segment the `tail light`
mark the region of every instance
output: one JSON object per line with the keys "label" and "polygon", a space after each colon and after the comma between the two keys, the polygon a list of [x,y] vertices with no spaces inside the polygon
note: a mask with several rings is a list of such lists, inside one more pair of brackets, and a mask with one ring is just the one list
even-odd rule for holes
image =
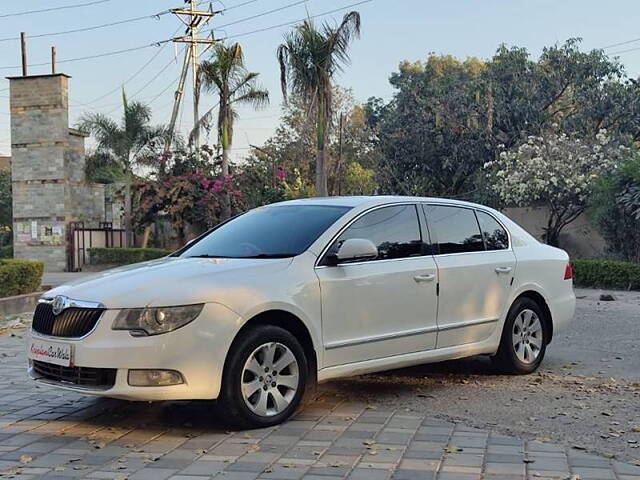
{"label": "tail light", "polygon": [[567,263],[565,270],[564,276],[564,280],[567,280],[572,279],[572,268],[570,263]]}

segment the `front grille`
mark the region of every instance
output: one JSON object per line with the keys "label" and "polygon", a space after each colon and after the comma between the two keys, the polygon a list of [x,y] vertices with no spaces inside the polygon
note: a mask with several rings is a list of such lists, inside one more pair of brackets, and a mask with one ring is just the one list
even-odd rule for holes
{"label": "front grille", "polygon": [[35,309],[32,326],[33,330],[39,333],[52,336],[72,338],[84,336],[94,328],[104,309],[78,308],[70,308],[66,309],[58,315],[54,315],[52,305],[48,303],[39,303]]}
{"label": "front grille", "polygon": [[33,369],[40,377],[58,382],[74,384],[79,386],[94,387],[102,389],[112,388],[115,383],[117,369],[85,367],[66,367],[34,360],[32,363]]}

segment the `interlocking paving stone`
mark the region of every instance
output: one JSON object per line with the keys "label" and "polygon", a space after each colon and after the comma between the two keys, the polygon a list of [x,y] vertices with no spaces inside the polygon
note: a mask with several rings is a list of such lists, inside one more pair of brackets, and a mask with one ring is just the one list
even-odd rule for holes
{"label": "interlocking paving stone", "polygon": [[[16,338],[0,336],[0,350],[11,355],[0,359],[0,447],[0,471],[17,479],[42,478],[48,479],[63,478],[113,479],[126,477],[130,480],[196,480],[200,479],[233,480],[297,480],[301,479],[400,480],[539,480],[579,475],[582,480],[640,480],[640,467],[544,442],[523,440],[493,431],[480,429],[414,412],[374,408],[363,402],[343,402],[334,398],[321,398],[282,426],[243,432],[227,432],[208,417],[210,406],[205,402],[160,402],[152,404],[93,398],[36,385],[25,378],[23,345]],[[32,458],[25,465],[19,461],[24,455]]]}
{"label": "interlocking paving stone", "polygon": [[582,467],[572,467],[572,472],[578,475],[582,478],[586,480],[590,480],[592,479],[596,480],[615,479],[615,474],[608,468]]}

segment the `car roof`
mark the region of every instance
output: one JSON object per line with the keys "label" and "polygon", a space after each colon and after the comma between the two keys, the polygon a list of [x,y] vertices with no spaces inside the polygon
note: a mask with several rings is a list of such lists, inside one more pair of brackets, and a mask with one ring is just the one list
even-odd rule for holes
{"label": "car roof", "polygon": [[277,203],[276,205],[315,205],[338,206],[349,207],[372,206],[389,203],[410,202],[422,202],[439,203],[456,204],[477,207],[487,208],[487,207],[469,202],[444,198],[428,197],[402,196],[387,196],[382,195],[378,196],[349,196],[317,197],[291,200]]}

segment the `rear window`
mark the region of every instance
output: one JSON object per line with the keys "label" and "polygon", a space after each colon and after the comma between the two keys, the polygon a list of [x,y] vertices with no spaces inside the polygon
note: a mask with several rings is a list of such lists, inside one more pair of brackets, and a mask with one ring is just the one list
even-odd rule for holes
{"label": "rear window", "polygon": [[474,211],[472,209],[449,206],[425,205],[424,207],[427,218],[430,231],[433,234],[438,245],[439,254],[446,254],[482,251],[485,249],[483,239]]}
{"label": "rear window", "polygon": [[477,218],[481,229],[487,250],[500,250],[508,248],[508,235],[506,231],[494,217],[482,211],[476,211]]}

